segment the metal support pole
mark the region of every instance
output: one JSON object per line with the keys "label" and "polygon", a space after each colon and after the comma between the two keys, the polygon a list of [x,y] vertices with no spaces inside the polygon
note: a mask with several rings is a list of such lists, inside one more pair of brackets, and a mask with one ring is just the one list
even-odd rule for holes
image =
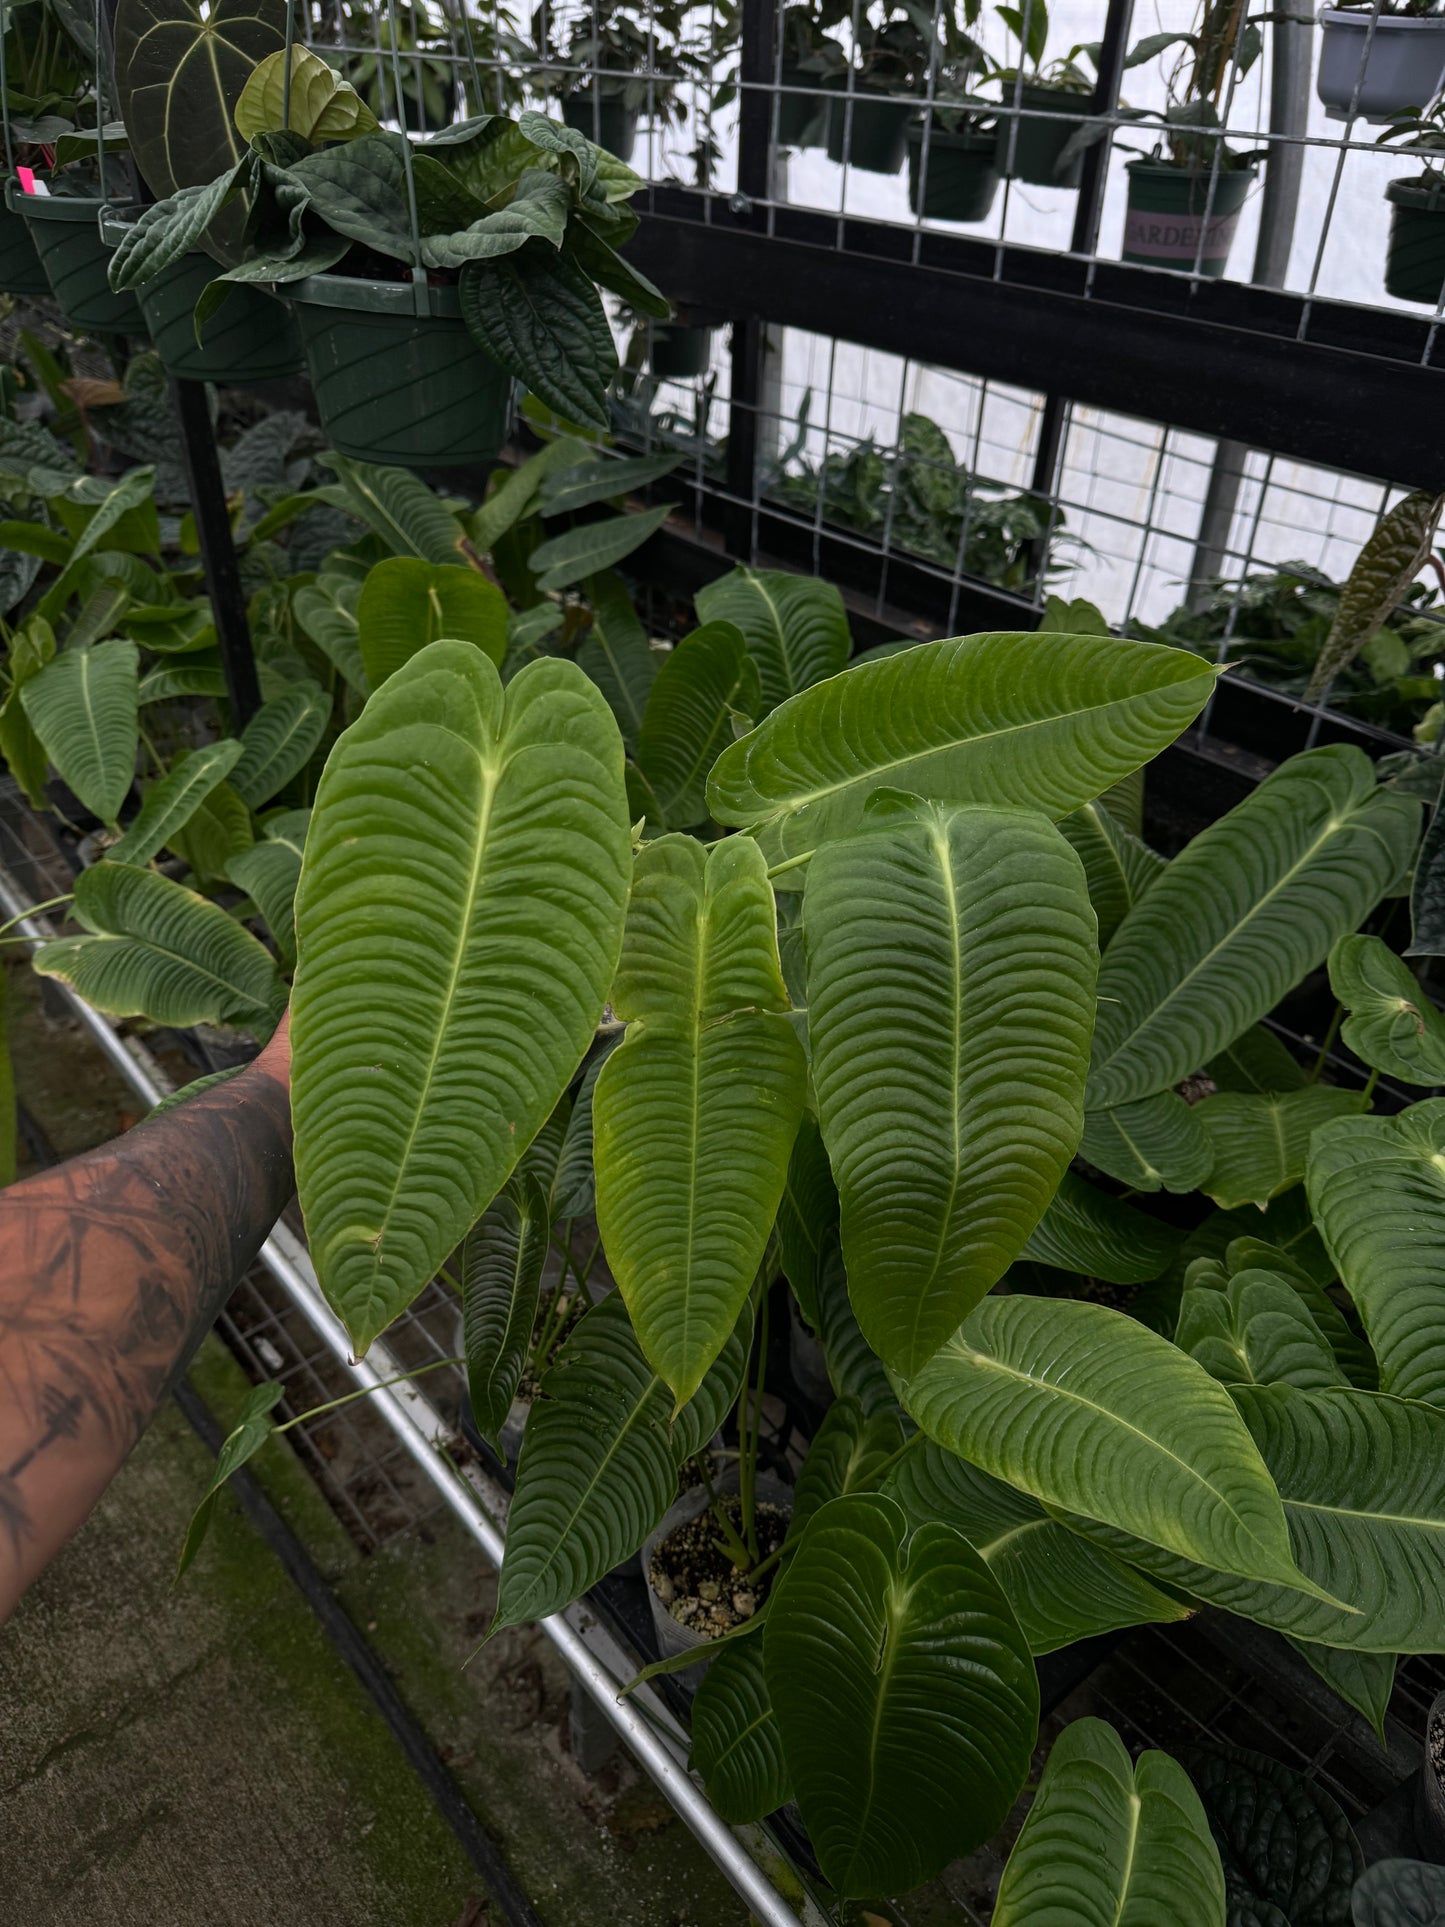
{"label": "metal support pole", "polygon": [[[757,486],[760,416],[767,379],[768,340],[766,328],[756,311],[736,318],[732,331],[731,370],[727,457],[727,484],[730,497],[725,537],[728,552],[743,562],[752,560],[752,508]],[[767,220],[764,206],[773,189],[772,104],[777,25],[777,0],[743,0],[741,14],[738,192],[733,211],[760,226]]]}
{"label": "metal support pole", "polygon": [[204,382],[170,378],[171,398],[181,426],[184,466],[232,716],[232,728],[239,732],[260,707],[260,690],[227,504]]}
{"label": "metal support pole", "polygon": [[[1285,283],[1293,241],[1305,161],[1303,139],[1308,126],[1313,18],[1311,0],[1279,0],[1272,44],[1270,120],[1271,135],[1252,280],[1255,285],[1280,289]],[[1227,570],[1230,538],[1240,487],[1246,473],[1248,445],[1232,440],[1219,441],[1201,515],[1200,528],[1190,575],[1188,602],[1196,609],[1209,599],[1213,582]]]}
{"label": "metal support pole", "polygon": [[[1070,246],[1071,253],[1090,257],[1097,251],[1112,145],[1112,132],[1085,150]],[[1113,117],[1118,107],[1134,0],[1109,0],[1099,55],[1097,80],[1089,111],[1092,118]],[[1031,484],[1033,494],[1052,497],[1055,492],[1066,418],[1065,403],[1053,392],[1045,394]],[[1033,561],[1035,575],[1042,571],[1046,558],[1047,536],[1036,545]]]}

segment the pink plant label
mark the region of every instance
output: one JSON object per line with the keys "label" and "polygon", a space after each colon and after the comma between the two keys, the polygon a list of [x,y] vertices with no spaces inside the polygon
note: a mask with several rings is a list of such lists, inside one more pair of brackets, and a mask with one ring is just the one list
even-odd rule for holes
{"label": "pink plant label", "polygon": [[17,166],[15,171],[21,185],[23,193],[30,195],[35,194],[37,190],[37,184],[33,170],[24,166]]}
{"label": "pink plant label", "polygon": [[1216,216],[1207,223],[1191,217],[1179,217],[1135,210],[1128,214],[1125,232],[1125,253],[1154,259],[1191,262],[1201,253],[1201,232],[1203,236],[1202,258],[1208,260],[1228,254],[1239,219],[1238,211]]}

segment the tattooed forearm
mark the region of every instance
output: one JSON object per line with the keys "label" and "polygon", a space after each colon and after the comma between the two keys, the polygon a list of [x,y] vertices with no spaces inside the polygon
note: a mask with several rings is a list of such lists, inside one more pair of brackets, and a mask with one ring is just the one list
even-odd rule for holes
{"label": "tattooed forearm", "polygon": [[144,1428],[175,1375],[182,1370],[292,1193],[286,1037],[283,1032],[250,1070],[105,1147],[0,1193],[0,1617],[85,1516]]}

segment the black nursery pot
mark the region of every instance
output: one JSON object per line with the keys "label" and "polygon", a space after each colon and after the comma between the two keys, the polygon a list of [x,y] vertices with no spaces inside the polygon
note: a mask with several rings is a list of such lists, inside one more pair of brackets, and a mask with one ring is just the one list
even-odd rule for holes
{"label": "black nursery pot", "polygon": [[594,90],[590,88],[563,96],[561,105],[564,123],[625,163],[630,161],[634,152],[640,110],[627,107],[621,95],[603,95],[599,100]]}
{"label": "black nursery pot", "polygon": [[[24,297],[45,296],[50,293],[50,285],[39,257],[31,231],[23,216],[8,205],[0,205],[0,293]],[[13,191],[20,192],[17,182]]]}
{"label": "black nursery pot", "polygon": [[1418,1844],[1425,1857],[1438,1864],[1445,1864],[1445,1692],[1432,1701],[1427,1717],[1425,1732],[1425,1755],[1417,1790],[1415,1821]]}
{"label": "black nursery pot", "polygon": [[[902,168],[906,149],[908,125],[917,103],[911,98],[898,98],[885,90],[867,87],[855,77],[855,90],[850,99],[839,98],[829,103],[826,144],[829,159],[870,173],[895,174]],[[848,75],[831,77],[826,84],[841,95],[846,92]]]}
{"label": "black nursery pot", "polygon": [[[996,164],[996,138],[994,132],[968,127],[953,132],[935,124],[929,134],[926,177],[923,170],[924,127],[916,121],[907,130],[910,210],[927,218],[960,222],[977,222],[987,218],[995,198],[1000,179]],[[919,197],[922,176],[922,205]]]}
{"label": "black nursery pot", "polygon": [[822,84],[819,74],[806,72],[796,64],[785,63],[781,68],[776,145],[797,149],[822,146],[825,140],[829,105],[816,91]]}
{"label": "black nursery pot", "polygon": [[650,362],[652,372],[659,380],[691,380],[707,374],[710,365],[713,328],[654,324],[651,337]]}
{"label": "black nursery pot", "polygon": [[1395,298],[1437,306],[1445,284],[1445,177],[1393,180],[1385,190],[1392,209],[1386,261],[1385,288]]}
{"label": "black nursery pot", "polygon": [[[997,133],[997,163],[999,175],[1033,185],[1077,189],[1081,183],[1083,155],[1077,153],[1063,173],[1058,172],[1059,159],[1068,141],[1084,123],[1086,115],[1065,113],[1068,107],[1079,103],[1081,96],[1069,90],[1027,85],[1020,90],[1011,167],[1009,161],[1012,116],[1001,117]],[[1012,90],[1005,93],[1005,106],[1013,106]]]}

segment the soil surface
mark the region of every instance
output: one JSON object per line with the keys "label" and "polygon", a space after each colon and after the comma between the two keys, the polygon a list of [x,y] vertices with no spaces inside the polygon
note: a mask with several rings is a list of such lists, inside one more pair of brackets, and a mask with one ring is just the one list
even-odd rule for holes
{"label": "soil surface", "polygon": [[1431,1722],[1427,1742],[1428,1758],[1437,1779],[1445,1780],[1445,1717],[1438,1713]]}
{"label": "soil surface", "polygon": [[[752,1616],[763,1605],[778,1568],[774,1566],[756,1582],[736,1566],[721,1545],[716,1522],[710,1508],[672,1531],[654,1550],[648,1575],[654,1591],[675,1621],[709,1638],[720,1636]],[[781,1507],[759,1501],[754,1508],[760,1559],[765,1559],[781,1545],[788,1526],[788,1515]],[[734,1493],[721,1500],[733,1523],[741,1531],[741,1499]]]}

